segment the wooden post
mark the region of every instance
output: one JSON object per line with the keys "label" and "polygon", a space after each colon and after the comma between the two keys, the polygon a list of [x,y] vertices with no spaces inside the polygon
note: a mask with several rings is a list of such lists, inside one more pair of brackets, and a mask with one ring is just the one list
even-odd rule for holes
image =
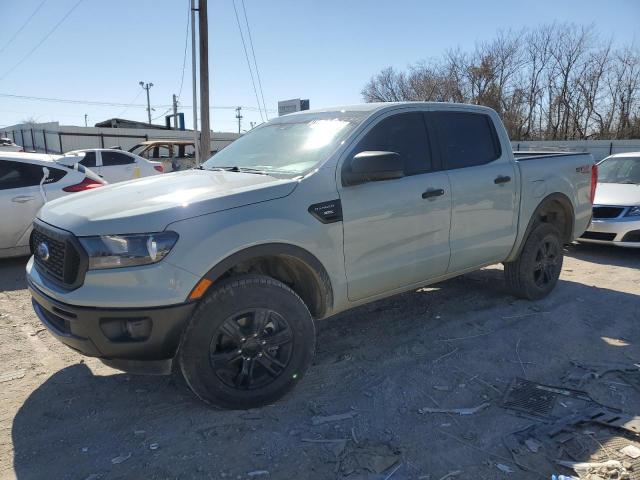
{"label": "wooden post", "polygon": [[208,159],[211,151],[209,105],[210,98],[209,93],[208,43],[208,29],[207,6],[207,0],[199,0],[199,34],[200,72],[200,108],[201,126],[200,147],[201,157],[202,161]]}

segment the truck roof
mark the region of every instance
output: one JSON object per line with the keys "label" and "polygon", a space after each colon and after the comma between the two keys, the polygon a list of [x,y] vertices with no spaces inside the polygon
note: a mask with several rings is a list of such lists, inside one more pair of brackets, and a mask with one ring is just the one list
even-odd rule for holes
{"label": "truck roof", "polygon": [[299,115],[319,113],[342,112],[368,112],[372,113],[396,108],[406,106],[426,106],[443,110],[458,110],[463,109],[466,111],[476,111],[486,113],[493,112],[493,109],[484,106],[458,103],[440,102],[407,101],[405,102],[376,102],[348,105],[316,109],[306,110],[285,115],[284,117],[289,117]]}

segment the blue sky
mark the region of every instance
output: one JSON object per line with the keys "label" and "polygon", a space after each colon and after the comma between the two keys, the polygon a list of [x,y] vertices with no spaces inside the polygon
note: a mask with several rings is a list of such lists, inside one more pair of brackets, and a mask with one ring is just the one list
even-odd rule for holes
{"label": "blue sky", "polygon": [[[396,0],[390,1],[354,0],[245,0],[267,108],[275,111],[278,100],[300,97],[310,99],[312,108],[362,102],[360,91],[369,78],[386,66],[401,68],[418,61],[438,57],[449,48],[471,49],[477,41],[491,40],[498,31],[555,22],[592,23],[604,38],[612,37],[617,44],[640,43],[640,0],[581,0],[495,1],[461,0],[440,1]],[[7,75],[79,0],[47,0],[17,38],[0,55],[0,94],[71,99],[128,104],[144,105],[145,98],[138,81],[153,82],[151,106],[169,104],[173,93],[178,93],[181,80],[189,0],[83,0],[64,22],[34,53]],[[231,0],[209,0],[211,104],[218,107],[245,106],[243,127],[260,119]],[[145,108],[133,106],[129,108],[57,103],[0,97],[0,126],[15,124],[30,116],[40,121],[56,121],[69,125],[83,125],[85,112],[91,124],[115,116],[146,120]],[[2,27],[0,33],[1,49],[43,0],[2,0]],[[217,131],[237,130],[234,109],[213,109],[212,128]],[[181,104],[191,106],[190,54],[188,50]],[[153,115],[159,116],[167,109],[156,106]],[[183,109],[190,125],[191,109]],[[241,0],[236,1],[242,21]]]}

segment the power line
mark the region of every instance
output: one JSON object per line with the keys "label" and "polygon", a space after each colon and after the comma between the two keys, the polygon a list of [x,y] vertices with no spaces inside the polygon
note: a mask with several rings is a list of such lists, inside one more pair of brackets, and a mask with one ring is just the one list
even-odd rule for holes
{"label": "power line", "polygon": [[31,14],[26,20],[1,49],[0,47],[0,53],[4,52],[4,51],[15,39],[22,31],[36,14],[46,2],[48,0],[43,0],[35,9]]}
{"label": "power line", "polygon": [[142,93],[142,90],[139,90],[134,97],[131,102],[129,102],[128,106],[123,109],[117,116],[118,117],[122,117],[127,110],[132,106]]}
{"label": "power line", "polygon": [[[70,99],[50,97],[40,97],[0,93],[0,97],[24,100],[58,103],[112,107],[147,108],[146,104],[121,103],[117,102],[93,101],[86,100]],[[212,106],[211,109],[220,110],[235,110],[238,106]],[[258,108],[250,106],[242,106],[243,109],[250,111],[258,111]],[[171,104],[157,104],[156,107],[161,108],[173,107]],[[193,107],[190,105],[182,105],[182,108],[189,109]],[[271,112],[276,112],[272,108]]]}
{"label": "power line", "polygon": [[262,113],[262,109],[258,95],[254,78],[253,71],[250,61],[244,37],[237,10],[235,0],[232,0],[233,5],[236,19],[240,34],[247,63],[250,73],[251,80],[259,110],[260,116],[262,121],[265,121]]}
{"label": "power line", "polygon": [[244,16],[248,34],[250,47],[252,54],[259,88],[262,101],[262,105],[265,112],[266,119],[269,120],[266,110],[266,104],[264,98],[263,91],[261,83],[261,79],[254,49],[250,27],[247,16],[244,0],[241,0]]}
{"label": "power line", "polygon": [[187,13],[187,25],[185,37],[184,52],[182,66],[182,71],[179,92],[177,95],[179,101],[183,87],[185,69],[186,63],[188,42],[190,27],[190,12],[191,14],[190,0],[187,0],[188,6]]}
{"label": "power line", "polygon": [[26,60],[47,40],[68,17],[80,4],[84,0],[78,0],[56,24],[26,55],[12,67],[1,76],[0,75],[0,80],[2,80],[11,73]]}

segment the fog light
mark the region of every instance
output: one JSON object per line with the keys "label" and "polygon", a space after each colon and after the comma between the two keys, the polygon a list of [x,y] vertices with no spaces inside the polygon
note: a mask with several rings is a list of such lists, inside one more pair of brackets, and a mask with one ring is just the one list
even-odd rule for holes
{"label": "fog light", "polygon": [[127,320],[125,325],[125,329],[127,333],[130,338],[136,340],[140,340],[147,339],[150,335],[152,327],[151,319],[147,318],[142,319],[137,319]]}

